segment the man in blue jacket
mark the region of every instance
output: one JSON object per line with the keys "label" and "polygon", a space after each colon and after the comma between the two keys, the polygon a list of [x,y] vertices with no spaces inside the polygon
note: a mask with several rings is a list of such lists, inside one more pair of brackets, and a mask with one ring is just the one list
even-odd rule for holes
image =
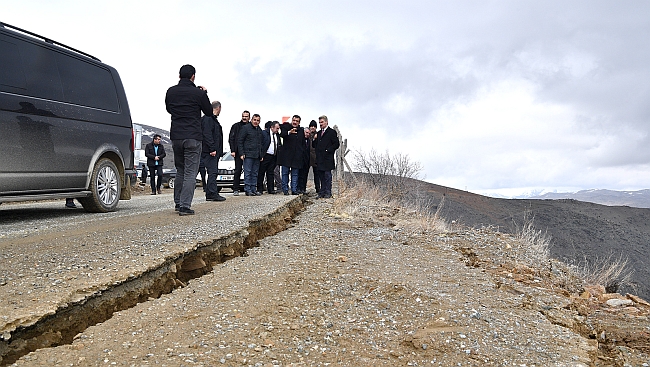
{"label": "man in blue jacket", "polygon": [[213,116],[205,116],[202,118],[203,140],[201,160],[202,160],[207,171],[207,180],[205,189],[206,201],[225,201],[226,199],[218,193],[217,179],[219,159],[223,153],[223,133],[222,128],[217,118],[221,110],[221,104],[218,100],[211,103],[213,110]]}
{"label": "man in blue jacket", "polygon": [[147,165],[150,173],[150,183],[152,191],[152,195],[161,194],[161,188],[163,173],[163,159],[167,156],[164,147],[161,143],[161,135],[155,134],[152,141],[145,146],[145,155],[147,158]]}
{"label": "man in blue jacket", "polygon": [[174,200],[176,209],[181,216],[194,214],[194,210],[190,209],[196,185],[195,179],[198,173],[199,162],[201,153],[203,136],[201,124],[201,111],[207,116],[213,116],[212,108],[205,88],[201,86],[197,87],[194,83],[195,77],[195,68],[190,65],[183,65],[179,72],[179,83],[167,90],[165,99],[166,109],[171,115],[171,123],[170,136],[174,153],[175,166],[177,171],[174,192]]}

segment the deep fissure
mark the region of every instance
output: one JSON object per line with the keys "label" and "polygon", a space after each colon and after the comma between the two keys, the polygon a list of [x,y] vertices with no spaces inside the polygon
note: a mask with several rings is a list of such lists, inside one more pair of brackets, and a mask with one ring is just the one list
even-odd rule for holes
{"label": "deep fissure", "polygon": [[20,327],[13,331],[9,340],[0,341],[0,366],[5,366],[13,363],[21,357],[38,349],[58,346],[72,343],[75,336],[92,326],[107,321],[117,312],[134,307],[140,303],[155,299],[172,292],[176,288],[186,286],[190,280],[196,279],[212,271],[213,266],[244,255],[248,249],[258,246],[258,241],[287,229],[304,206],[303,201],[298,199],[290,202],[261,218],[250,221],[247,228],[239,230],[222,237],[198,243],[194,250],[180,254],[174,259],[167,260],[159,266],[140,275],[88,296],[77,302],[60,307],[53,315],[46,316],[34,324],[26,327]]}

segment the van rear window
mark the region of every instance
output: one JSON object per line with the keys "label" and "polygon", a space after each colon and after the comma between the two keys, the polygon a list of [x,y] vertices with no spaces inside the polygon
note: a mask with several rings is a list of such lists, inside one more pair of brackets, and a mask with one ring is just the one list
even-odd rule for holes
{"label": "van rear window", "polygon": [[62,84],[65,101],[70,103],[113,111],[118,111],[118,99],[113,79],[111,74],[108,70],[82,60],[56,53],[56,59]]}

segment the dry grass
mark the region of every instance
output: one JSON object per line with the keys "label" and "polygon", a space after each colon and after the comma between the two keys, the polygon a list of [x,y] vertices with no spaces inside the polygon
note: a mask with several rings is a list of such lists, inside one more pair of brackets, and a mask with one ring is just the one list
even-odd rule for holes
{"label": "dry grass", "polygon": [[583,279],[586,285],[600,285],[604,286],[607,292],[612,293],[617,292],[621,286],[630,286],[634,289],[634,285],[631,282],[633,271],[629,268],[628,259],[622,255],[617,256],[612,254],[603,258],[598,258],[590,263],[586,259],[579,265],[573,267],[574,271]]}
{"label": "dry grass", "polygon": [[363,181],[361,181],[353,185],[347,186],[342,182],[339,183],[339,194],[336,198],[333,205],[333,214],[341,217],[358,216],[366,215],[374,213],[397,212],[402,211],[406,212],[407,220],[403,221],[402,226],[423,233],[434,232],[436,233],[448,231],[449,225],[439,215],[444,203],[444,198],[438,206],[436,212],[432,214],[430,209],[432,208],[431,202],[426,200],[420,200],[412,201],[407,204],[401,205],[397,204],[394,199],[396,195],[382,187]]}
{"label": "dry grass", "polygon": [[528,214],[525,214],[522,226],[518,228],[515,238],[520,246],[518,249],[518,254],[519,260],[529,265],[538,266],[547,264],[550,257],[550,252],[551,236],[545,231],[535,229],[534,224],[534,218]]}
{"label": "dry grass", "polygon": [[[598,258],[594,261],[589,262],[585,258],[579,265],[569,265],[563,264],[563,273],[572,278],[577,277],[581,279],[584,285],[603,285],[609,293],[617,292],[621,286],[634,286],[631,282],[632,276],[632,270],[629,269],[628,263],[628,259],[621,255],[617,257],[612,254],[604,258]],[[517,253],[517,260],[528,265],[542,267],[547,264],[550,264],[550,253],[551,237],[546,231],[536,230],[534,226],[534,218],[527,213],[524,217],[524,222],[521,227],[517,230],[515,237],[520,246]],[[558,263],[554,266],[550,266],[558,272]]]}

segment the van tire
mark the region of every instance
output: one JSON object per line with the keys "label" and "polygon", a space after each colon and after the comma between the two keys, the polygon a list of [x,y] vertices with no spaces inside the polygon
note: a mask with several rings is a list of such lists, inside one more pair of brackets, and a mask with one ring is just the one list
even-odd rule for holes
{"label": "van tire", "polygon": [[107,212],[114,211],[118,205],[121,191],[121,184],[119,171],[114,163],[109,158],[103,158],[97,161],[93,170],[89,189],[92,193],[92,196],[80,198],[78,200],[87,212]]}
{"label": "van tire", "polygon": [[175,178],[173,177],[168,180],[168,186],[170,189],[174,189],[175,182]]}

